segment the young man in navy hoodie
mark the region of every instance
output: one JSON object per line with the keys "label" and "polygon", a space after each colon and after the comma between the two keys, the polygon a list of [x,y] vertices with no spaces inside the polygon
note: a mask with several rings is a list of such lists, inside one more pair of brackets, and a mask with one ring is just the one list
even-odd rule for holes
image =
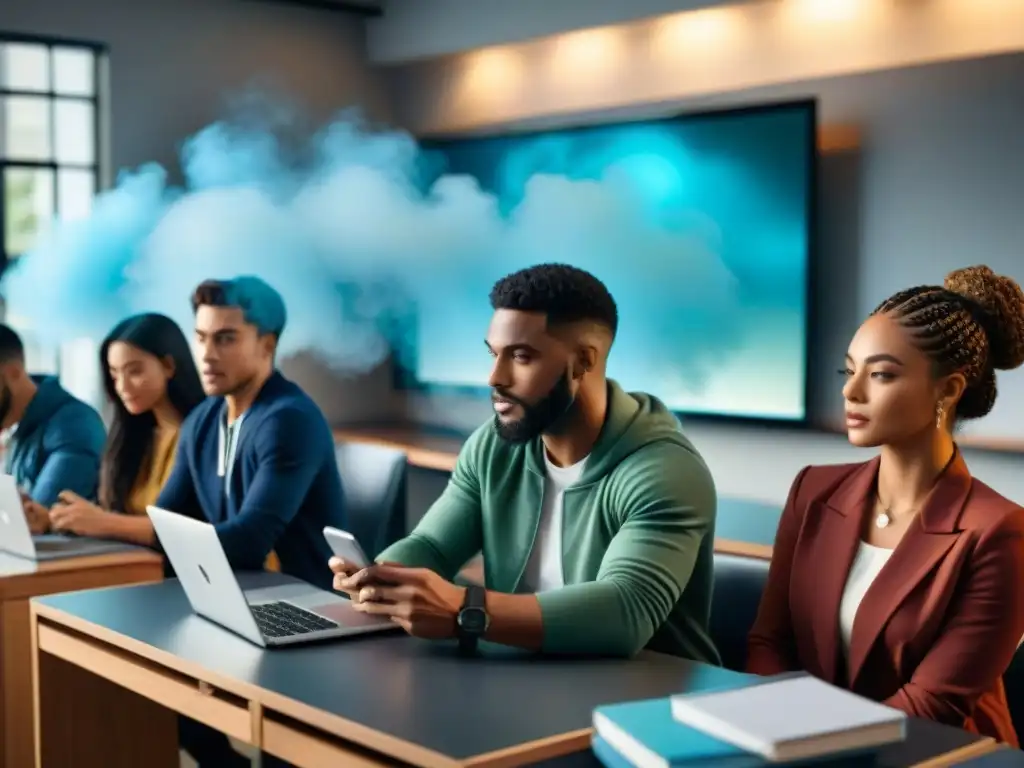
{"label": "young man in navy hoodie", "polygon": [[[319,407],[297,386],[275,369],[276,346],[285,326],[286,312],[282,297],[261,279],[245,276],[230,280],[209,280],[199,285],[192,298],[203,387],[209,397],[189,414],[182,425],[175,465],[156,503],[159,507],[213,523],[229,561],[235,570],[260,570],[276,559],[281,571],[329,590],[332,576],[321,565],[331,555],[321,531],[327,525],[344,528],[342,483],[336,462],[333,435]],[[249,765],[247,761],[231,749],[225,736],[184,718],[180,722],[181,744],[201,766]],[[262,764],[276,764],[267,756]]]}
{"label": "young man in navy hoodie", "polygon": [[70,490],[87,499],[94,499],[97,491],[100,465],[106,437],[104,424],[96,410],[64,390],[56,377],[33,377],[26,371],[24,345],[17,333],[6,325],[0,325],[0,429],[4,437],[4,472],[13,476],[23,492],[23,504],[33,533],[44,533],[49,527],[48,509],[56,502],[61,491]]}

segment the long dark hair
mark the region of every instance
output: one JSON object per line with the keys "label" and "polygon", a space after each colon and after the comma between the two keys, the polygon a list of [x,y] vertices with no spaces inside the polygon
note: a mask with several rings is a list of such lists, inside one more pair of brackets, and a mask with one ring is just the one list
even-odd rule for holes
{"label": "long dark hair", "polygon": [[130,317],[118,324],[102,342],[99,355],[105,391],[114,408],[114,413],[101,466],[99,498],[101,507],[122,512],[144,461],[149,455],[154,439],[155,417],[151,411],[136,416],[129,413],[118,395],[109,369],[108,350],[115,341],[127,343],[162,360],[169,358],[173,361],[174,373],[167,383],[167,397],[183,420],[205,396],[187,339],[175,321],[161,314],[147,313]]}

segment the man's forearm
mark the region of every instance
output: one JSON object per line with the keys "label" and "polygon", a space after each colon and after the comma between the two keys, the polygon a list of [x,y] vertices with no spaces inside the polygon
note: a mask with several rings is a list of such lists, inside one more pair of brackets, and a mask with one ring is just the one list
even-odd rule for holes
{"label": "man's forearm", "polygon": [[487,591],[486,607],[490,622],[483,639],[488,641],[535,651],[542,650],[544,636],[542,612],[536,596],[532,594],[518,595]]}
{"label": "man's forearm", "polygon": [[241,516],[214,525],[227,559],[235,570],[260,570],[279,540],[280,532],[284,527],[275,516]]}

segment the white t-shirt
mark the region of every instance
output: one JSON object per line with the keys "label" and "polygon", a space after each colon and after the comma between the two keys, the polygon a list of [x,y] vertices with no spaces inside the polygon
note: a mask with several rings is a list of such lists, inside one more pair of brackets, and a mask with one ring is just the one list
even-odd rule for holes
{"label": "white t-shirt", "polygon": [[551,462],[545,451],[544,455],[546,474],[542,507],[537,533],[525,571],[522,584],[525,591],[533,593],[547,591],[564,586],[562,559],[563,499],[565,489],[577,482],[583,473],[586,457],[570,467],[558,467]]}
{"label": "white t-shirt", "polygon": [[245,413],[236,418],[231,424],[227,424],[226,408],[219,425],[218,446],[218,475],[224,478],[224,487],[226,496],[230,494],[230,485],[236,457],[236,452]]}
{"label": "white t-shirt", "polygon": [[844,655],[848,657],[853,627],[857,611],[866,592],[892,554],[893,550],[870,545],[862,541],[852,562],[840,603],[839,614],[840,632]]}

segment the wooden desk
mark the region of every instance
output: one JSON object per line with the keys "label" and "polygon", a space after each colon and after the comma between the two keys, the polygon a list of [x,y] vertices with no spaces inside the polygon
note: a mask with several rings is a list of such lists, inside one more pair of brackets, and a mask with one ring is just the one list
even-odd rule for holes
{"label": "wooden desk", "polygon": [[[33,623],[41,663],[53,656],[110,689],[101,701],[83,696],[83,689],[41,689],[37,706],[58,695],[66,704],[58,740],[43,725],[41,752],[46,768],[135,768],[139,765],[177,766],[175,711],[185,714],[301,767],[381,768],[402,763],[423,768],[501,768],[539,764],[548,768],[599,768],[589,750],[592,708],[605,703],[749,684],[755,677],[649,652],[631,661],[537,659],[510,649],[488,646],[482,659],[462,660],[449,644],[422,642],[399,634],[266,651],[192,614],[176,581],[55,596],[32,600]],[[997,749],[994,741],[931,722],[911,720],[907,742],[884,749],[872,767],[955,765]],[[273,583],[274,574],[242,576],[243,588]],[[102,716],[81,717],[102,705]],[[140,746],[140,732],[149,737],[145,747]]]}
{"label": "wooden desk", "polygon": [[[715,550],[725,553],[770,559],[776,530],[782,510],[780,506],[727,497],[719,498]],[[404,451],[411,466],[442,472],[451,472],[463,441],[457,438],[439,436],[410,427],[392,427],[345,429],[335,430],[335,439],[339,441],[361,442],[387,446]],[[468,567],[474,573],[479,573],[479,562]]]}
{"label": "wooden desk", "polygon": [[158,555],[142,550],[137,551],[58,560],[41,563],[0,553],[0,766],[7,768],[24,768],[32,762],[35,721],[33,708],[32,645],[30,598],[68,591],[159,580],[163,578],[162,559]]}
{"label": "wooden desk", "polygon": [[[368,768],[402,762],[423,768],[508,768],[578,751],[589,746],[591,713],[595,706],[615,701],[667,695],[674,692],[744,684],[753,677],[650,652],[632,660],[539,660],[513,650],[489,646],[483,659],[460,659],[452,644],[414,640],[403,633],[266,651],[193,614],[176,580],[163,583],[41,598],[32,601],[40,665],[53,656],[78,667],[98,682],[89,695],[96,696],[100,687],[122,688],[122,695],[103,694],[104,740],[88,732],[97,726],[88,713],[97,703],[79,697],[77,691],[61,690],[64,720],[57,739],[43,723],[40,750],[46,768],[170,766],[164,745],[176,726],[170,710],[185,714],[299,766]],[[149,740],[164,751],[134,752],[121,736],[123,723],[147,732]],[[272,583],[273,574],[245,574],[243,587]],[[55,692],[43,688],[38,702],[44,709]],[[147,710],[146,725],[134,713]]]}
{"label": "wooden desk", "polygon": [[382,426],[339,429],[334,430],[335,440],[341,442],[358,442],[375,444],[399,449],[407,454],[409,465],[444,472],[451,472],[454,468],[457,457],[465,438],[446,436],[439,436],[412,426]]}

